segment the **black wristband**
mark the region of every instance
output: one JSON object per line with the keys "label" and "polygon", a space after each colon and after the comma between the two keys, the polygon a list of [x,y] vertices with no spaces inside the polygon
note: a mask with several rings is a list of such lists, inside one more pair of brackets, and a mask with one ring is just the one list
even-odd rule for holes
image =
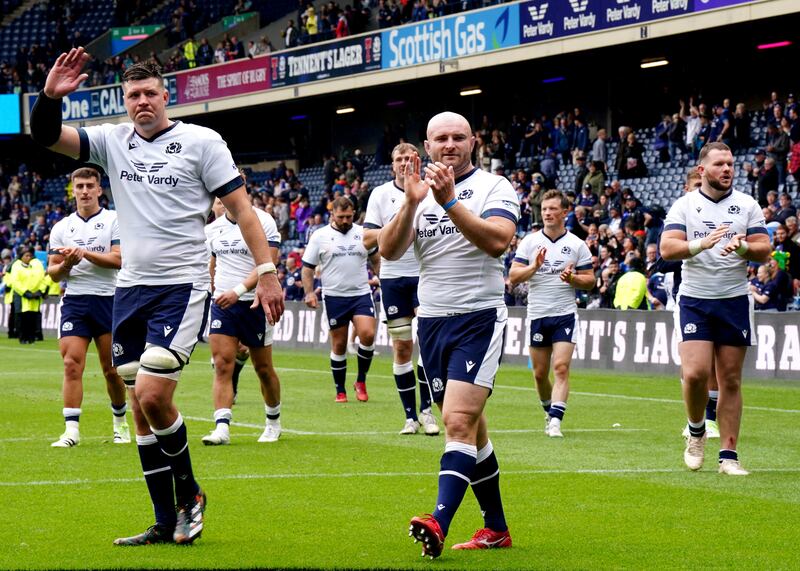
{"label": "black wristband", "polygon": [[46,147],[49,147],[57,143],[61,136],[62,118],[62,98],[54,99],[45,96],[43,89],[39,94],[31,112],[30,121],[31,135],[34,141]]}

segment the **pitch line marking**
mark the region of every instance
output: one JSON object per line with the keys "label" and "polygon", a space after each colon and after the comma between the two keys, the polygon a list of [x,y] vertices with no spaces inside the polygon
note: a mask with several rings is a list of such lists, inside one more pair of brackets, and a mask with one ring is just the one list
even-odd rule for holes
{"label": "pitch line marking", "polygon": [[[626,400],[645,401],[662,403],[667,404],[684,404],[683,400],[652,397],[644,397],[605,393],[597,393],[571,390],[570,393],[576,395],[600,398],[612,398]],[[774,412],[794,414],[800,414],[800,409],[783,409],[749,405],[744,405],[744,409],[768,412]],[[305,369],[282,367],[274,367],[279,371],[314,373],[330,373],[326,370]],[[530,387],[522,387],[503,384],[495,384],[497,388],[530,392],[534,392],[536,388]],[[379,378],[394,379],[394,377],[389,375],[370,374],[370,377]]]}
{"label": "pitch line marking", "polygon": [[[303,473],[255,474],[233,474],[221,476],[204,475],[201,479],[207,481],[294,479],[332,479],[355,478],[394,478],[423,477],[433,479],[436,474],[434,470],[426,472],[369,472],[347,473]],[[686,468],[632,468],[628,469],[580,469],[570,470],[548,469],[502,470],[500,474],[509,475],[607,475],[652,474],[691,474]],[[137,483],[144,481],[142,477],[130,478],[48,480],[17,482],[8,482],[0,481],[0,487],[51,486],[92,485],[104,484]],[[753,473],[800,473],[800,467],[788,467],[786,468],[776,468],[748,469]],[[708,474],[714,473],[709,469]]]}

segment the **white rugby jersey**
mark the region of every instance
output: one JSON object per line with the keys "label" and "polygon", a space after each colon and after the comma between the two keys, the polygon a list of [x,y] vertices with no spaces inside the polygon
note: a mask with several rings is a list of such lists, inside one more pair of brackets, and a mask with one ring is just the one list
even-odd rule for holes
{"label": "white rugby jersey", "polygon": [[[211,253],[215,258],[214,297],[233,288],[247,278],[255,267],[255,262],[243,238],[239,225],[223,215],[205,228],[208,239],[208,247]],[[281,238],[273,218],[267,213],[257,208],[253,208],[263,229],[270,247],[279,247]],[[254,299],[255,295],[254,291],[250,291],[243,294],[239,299],[243,301]]]}
{"label": "white rugby jersey", "polygon": [[[415,252],[420,264],[420,277],[418,295],[420,304],[418,315],[424,317],[438,317],[471,312],[494,307],[504,307],[504,283],[502,258],[492,258],[466,239],[451,221],[449,217],[430,192],[420,204],[414,216],[414,242]],[[480,217],[500,216],[508,218],[516,224],[519,218],[519,202],[515,191],[507,179],[475,168],[472,172],[456,179],[455,193],[461,204]]]}
{"label": "white rugby jersey", "polygon": [[[363,226],[367,229],[381,229],[392,220],[405,201],[405,195],[404,190],[398,187],[393,180],[377,187],[373,190],[369,198]],[[419,264],[416,258],[412,244],[399,260],[392,261],[381,257],[380,279],[386,278],[415,277],[419,275]]]}
{"label": "white rugby jersey", "polygon": [[366,266],[368,254],[362,243],[363,228],[355,223],[345,235],[330,224],[317,230],[312,234],[302,259],[304,266],[314,268],[321,265],[321,278],[324,297],[352,297],[371,293]]}
{"label": "white rugby jersey", "polygon": [[586,243],[570,232],[566,231],[552,240],[543,230],[524,237],[517,249],[514,261],[528,265],[534,261],[539,247],[544,247],[546,252],[543,264],[529,280],[529,287],[527,311],[528,318],[533,319],[571,314],[577,310],[574,288],[560,279],[560,275],[570,263],[577,270],[592,269],[591,253]]}
{"label": "white rugby jersey", "polygon": [[729,226],[729,230],[715,247],[683,260],[682,269],[682,281],[679,288],[679,294],[700,298],[722,299],[745,295],[749,292],[747,278],[747,261],[734,253],[722,257],[722,249],[735,234],[767,234],[764,217],[758,203],[749,195],[733,190],[716,202],[699,190],[684,195],[672,205],[665,221],[664,231],[677,230],[684,232],[689,241],[707,236],[715,229],[723,225]]}
{"label": "white rugby jersey", "polygon": [[[117,212],[102,209],[85,220],[76,212],[61,220],[55,224],[50,234],[49,249],[80,247],[87,251],[105,254],[110,252],[111,246],[120,244],[120,236],[117,220]],[[118,270],[101,267],[84,258],[70,270],[65,295],[113,295],[116,286]]]}
{"label": "white rugby jersey", "polygon": [[99,165],[107,172],[119,218],[122,252],[122,268],[118,277],[118,286],[182,284],[186,283],[207,284],[209,280],[204,228],[215,195],[224,196],[244,184],[225,142],[218,133],[209,129],[176,121],[170,127],[146,140],[135,132],[132,122],[116,125],[106,124],[79,129],[81,151],[79,159]]}

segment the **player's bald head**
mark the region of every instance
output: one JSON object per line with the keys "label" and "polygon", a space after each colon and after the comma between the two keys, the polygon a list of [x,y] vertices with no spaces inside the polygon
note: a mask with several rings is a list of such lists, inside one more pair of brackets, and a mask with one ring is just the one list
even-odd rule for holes
{"label": "player's bald head", "polygon": [[446,111],[433,116],[429,121],[427,126],[426,135],[430,139],[433,132],[437,129],[443,126],[452,127],[457,126],[463,129],[466,134],[471,134],[471,128],[469,123],[465,117],[457,113]]}

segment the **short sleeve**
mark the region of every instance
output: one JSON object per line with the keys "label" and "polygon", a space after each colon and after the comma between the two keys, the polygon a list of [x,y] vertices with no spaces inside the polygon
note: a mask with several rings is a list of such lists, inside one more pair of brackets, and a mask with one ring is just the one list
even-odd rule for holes
{"label": "short sleeve", "polygon": [[270,247],[279,247],[281,243],[281,237],[273,217],[268,213],[261,211],[259,216],[262,227]]}
{"label": "short sleeve", "polygon": [[116,212],[112,219],[111,228],[111,245],[120,245],[120,234],[117,214],[116,216]]}
{"label": "short sleeve", "polygon": [[677,230],[682,232],[685,234],[687,230],[687,222],[685,214],[686,195],[675,202],[669,211],[665,220],[663,231]]}
{"label": "short sleeve", "polygon": [[576,270],[583,270],[592,269],[592,256],[591,252],[585,242],[582,242],[579,248],[577,257]]}
{"label": "short sleeve", "polygon": [[304,266],[315,268],[319,263],[319,238],[320,234],[317,230],[311,237],[308,244],[305,249],[302,260]]}
{"label": "short sleeve", "polygon": [[380,206],[378,205],[379,199],[383,196],[375,196],[373,195],[367,204],[367,208],[363,224],[364,229],[379,229],[383,227],[384,222],[381,218]]}
{"label": "short sleeve", "polygon": [[241,176],[225,141],[216,133],[212,131],[213,135],[206,138],[203,156],[201,160],[201,179],[207,191],[220,198],[232,192],[245,184]]}
{"label": "short sleeve", "polygon": [[762,234],[769,236],[769,234],[766,227],[765,218],[762,211],[757,202],[753,201],[751,205],[748,217],[746,235],[747,236]]}
{"label": "short sleeve", "polygon": [[531,249],[532,241],[530,233],[528,236],[524,237],[519,244],[513,261],[527,266],[530,264],[531,254]]}
{"label": "short sleeve", "polygon": [[64,224],[61,222],[56,223],[50,233],[49,249],[63,248],[65,246],[63,238],[63,234]]}
{"label": "short sleeve", "polygon": [[83,127],[78,129],[80,144],[79,161],[95,164],[107,171],[108,157],[108,149],[107,138],[116,125],[110,124],[103,124],[95,126]]}
{"label": "short sleeve", "polygon": [[506,218],[517,224],[520,214],[519,201],[517,195],[509,181],[503,178],[498,183],[490,192],[481,214],[481,218],[487,218],[497,216]]}

